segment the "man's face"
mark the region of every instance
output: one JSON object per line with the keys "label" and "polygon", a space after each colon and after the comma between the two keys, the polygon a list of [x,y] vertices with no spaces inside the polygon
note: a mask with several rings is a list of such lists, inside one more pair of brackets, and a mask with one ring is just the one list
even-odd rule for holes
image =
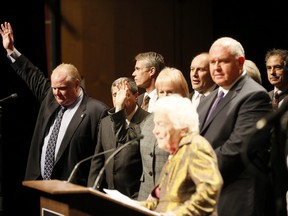
{"label": "man's face", "polygon": [[154,74],[151,74],[151,67],[147,67],[147,62],[144,60],[138,60],[137,62],[136,60],[134,71],[132,74],[132,75],[134,78],[135,82],[137,86],[145,89],[149,87],[151,84],[151,76]]}
{"label": "man's face", "polygon": [[203,54],[196,56],[192,61],[190,67],[190,77],[192,88],[200,93],[205,93],[214,83],[210,74],[209,65],[209,55],[207,54]]}
{"label": "man's face", "polygon": [[245,58],[244,56],[240,57],[236,57],[235,55],[232,55],[227,47],[219,45],[216,45],[210,48],[209,54],[210,70],[211,76],[215,83],[220,86],[224,88],[228,87],[241,76],[243,69]]}
{"label": "man's face", "polygon": [[53,91],[53,94],[56,100],[60,105],[64,106],[68,106],[72,104],[77,98],[78,97],[78,93],[80,82],[79,80],[74,81],[76,82],[68,81],[67,80],[67,76],[65,72],[61,72],[57,71],[53,73],[51,77],[51,87]]}
{"label": "man's face", "polygon": [[278,55],[275,55],[271,56],[267,59],[266,64],[267,76],[269,81],[272,85],[277,87],[278,89],[283,90],[288,87],[288,75],[287,73],[288,71],[285,71],[284,63],[280,56]]}

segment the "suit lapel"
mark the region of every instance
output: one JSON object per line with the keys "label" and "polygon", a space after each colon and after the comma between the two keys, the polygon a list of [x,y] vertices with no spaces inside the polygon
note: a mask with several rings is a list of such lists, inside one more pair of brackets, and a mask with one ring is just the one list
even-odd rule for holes
{"label": "suit lapel", "polygon": [[[246,75],[241,78],[235,84],[229,91],[225,96],[220,102],[217,106],[216,108],[211,115],[208,121],[206,123],[205,120],[206,118],[210,108],[211,107],[218,92],[218,89],[212,92],[211,95],[212,96],[206,104],[208,104],[209,105],[205,106],[205,113],[204,117],[202,116],[201,120],[200,129],[200,133],[202,133],[208,126],[219,113],[220,112],[225,109],[228,103],[235,97],[236,97],[240,90],[241,90],[244,83],[247,75]],[[225,119],[222,120],[225,121]]]}
{"label": "suit lapel", "polygon": [[56,102],[54,102],[52,101],[47,107],[45,112],[45,116],[42,118],[42,122],[41,125],[43,125],[42,129],[43,131],[41,132],[42,136],[41,140],[43,141],[42,144],[44,143],[44,139],[49,130],[53,120],[54,120],[54,115],[56,111],[59,106],[60,105]]}
{"label": "suit lapel", "polygon": [[217,90],[214,91],[209,94],[211,95],[209,95],[203,99],[202,103],[200,103],[197,109],[197,110],[199,114],[200,129],[202,130],[202,129],[204,125],[205,120],[208,114],[210,107],[211,107],[214,100],[218,92]]}
{"label": "suit lapel", "polygon": [[58,152],[55,163],[57,163],[57,162],[64,152],[75,132],[78,127],[85,118],[86,116],[86,103],[83,103],[84,99],[83,97],[83,100],[81,104],[75,113],[71,120],[64,136]]}

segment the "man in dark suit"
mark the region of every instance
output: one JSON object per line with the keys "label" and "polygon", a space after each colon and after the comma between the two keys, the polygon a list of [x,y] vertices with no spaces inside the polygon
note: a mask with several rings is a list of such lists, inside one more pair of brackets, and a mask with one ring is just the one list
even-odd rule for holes
{"label": "man in dark suit", "polygon": [[[81,76],[76,67],[70,64],[61,64],[52,72],[51,81],[35,66],[23,55],[14,48],[14,39],[11,25],[8,22],[1,25],[1,34],[3,42],[3,46],[7,52],[7,56],[12,62],[11,66],[27,85],[40,103],[40,107],[29,152],[25,176],[25,180],[40,180],[44,178],[51,179],[67,180],[77,162],[93,154],[95,147],[100,119],[107,115],[108,106],[103,103],[88,96],[80,85],[81,81]],[[55,152],[51,154],[51,158],[52,172],[46,175],[45,170],[46,153],[48,148],[49,138],[55,136],[50,136],[56,117],[58,111],[61,106],[67,108],[63,116],[58,135],[54,148]],[[23,195],[23,200],[25,208],[22,212],[26,212],[30,215],[39,215],[40,211],[39,195],[27,189]],[[81,185],[86,186],[90,167],[90,162],[83,164],[71,182]]]}
{"label": "man in dark suit", "polygon": [[[51,81],[35,66],[23,55],[14,47],[14,40],[12,28],[10,24],[6,22],[1,25],[1,33],[3,41],[3,47],[6,49],[8,58],[12,61],[11,66],[16,72],[27,84],[30,89],[41,104],[30,148],[25,176],[25,180],[36,180],[44,178],[45,162],[45,155],[48,148],[48,142],[59,107],[61,106],[66,108],[61,124],[55,150],[53,169],[51,175],[46,179],[54,179],[67,180],[76,163],[94,153],[95,145],[97,140],[98,126],[100,119],[107,115],[108,106],[101,102],[88,96],[80,85],[81,80],[81,76],[76,67],[70,64],[61,64],[53,70],[51,77]],[[71,182],[82,185],[87,185],[87,180],[89,171],[90,163],[85,163]]]}
{"label": "man in dark suit", "polygon": [[[287,134],[288,112],[283,112],[285,109],[283,111],[279,110],[282,114],[279,118],[275,118],[273,122],[273,137],[272,141],[273,143],[271,151],[271,161],[272,179],[275,197],[277,203],[277,207],[276,211],[275,216],[287,215],[287,205],[286,194],[288,190],[288,174],[287,163],[286,159],[287,155],[285,153]],[[273,103],[275,111],[277,111],[282,105],[287,106],[288,100],[288,51],[283,49],[272,49],[267,52],[265,58],[266,67],[268,80],[273,87],[273,90],[269,91],[269,94]]]}
{"label": "man in dark suit", "polygon": [[[145,111],[137,105],[138,93],[138,88],[135,82],[131,79],[125,77],[121,77],[113,82],[111,89],[114,108],[108,111],[109,116],[106,117],[100,122],[98,140],[95,150],[95,154],[111,149],[119,147],[135,137],[127,136],[126,131],[127,127],[138,129],[138,125],[149,115],[149,112]],[[96,185],[96,189],[102,190],[104,188],[115,189],[127,196],[135,199],[137,198],[140,184],[140,177],[142,173],[142,166],[139,141],[137,145],[133,144],[126,147],[116,154],[112,160],[107,164],[104,175],[102,179],[99,176],[100,180],[99,185]],[[112,153],[107,153],[102,156],[96,157],[92,160],[89,176],[88,185],[89,187],[93,187],[100,171]],[[123,135],[123,138],[119,136],[116,140],[116,132]],[[135,134],[139,134],[138,130]]]}
{"label": "man in dark suit", "polygon": [[[273,215],[270,208],[273,204],[271,197],[271,186],[268,175],[268,168],[270,141],[270,136],[269,129],[263,130],[251,137],[252,132],[255,128],[257,121],[268,113],[272,112],[271,101],[267,92],[264,88],[247,75],[243,67],[245,60],[244,50],[241,44],[237,41],[229,37],[225,37],[217,40],[213,43],[209,51],[210,72],[214,81],[219,87],[200,102],[198,109],[200,124],[200,134],[204,136],[211,144],[215,150],[218,160],[219,168],[224,180],[224,185],[220,197],[218,205],[218,215],[223,216],[238,216]],[[216,99],[218,92],[222,97],[213,112],[209,114],[211,108]],[[242,160],[243,149],[250,162]]]}
{"label": "man in dark suit", "polygon": [[218,87],[217,86],[214,82],[211,76],[209,66],[209,54],[208,52],[204,52],[197,55],[192,59],[190,67],[190,79],[192,87],[192,91],[189,96],[190,99],[191,97],[192,104],[197,108],[199,104],[200,100],[207,96],[214,90]]}

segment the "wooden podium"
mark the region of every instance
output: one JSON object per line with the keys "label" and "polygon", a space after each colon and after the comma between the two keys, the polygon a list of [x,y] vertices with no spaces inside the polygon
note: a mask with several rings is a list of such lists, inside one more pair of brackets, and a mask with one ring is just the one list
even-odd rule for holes
{"label": "wooden podium", "polygon": [[115,199],[102,192],[90,188],[77,185],[63,181],[55,180],[36,180],[32,181],[24,181],[22,185],[36,190],[39,192],[40,202],[40,206],[41,216],[77,216],[100,215],[122,215],[129,216],[158,215],[157,213],[131,205],[125,203]]}

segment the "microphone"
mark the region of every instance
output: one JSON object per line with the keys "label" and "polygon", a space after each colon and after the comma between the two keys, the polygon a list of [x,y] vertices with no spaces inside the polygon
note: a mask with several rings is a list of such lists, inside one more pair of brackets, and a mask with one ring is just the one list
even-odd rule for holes
{"label": "microphone", "polygon": [[15,99],[19,96],[15,93],[14,93],[9,96],[0,100],[0,104],[3,104],[13,99]]}
{"label": "microphone", "polygon": [[92,188],[95,189],[96,189],[96,186],[99,190],[98,182],[99,184],[100,179],[102,176],[107,166],[107,165],[115,155],[119,153],[121,150],[129,145],[134,143],[134,142],[139,140],[143,138],[144,136],[142,134],[138,134],[135,138],[127,142],[126,143],[119,147],[109,156],[105,162],[104,166],[103,166],[98,175],[96,179]]}
{"label": "microphone", "polygon": [[66,182],[70,183],[73,178],[74,178],[76,171],[78,171],[79,166],[85,162],[94,158],[113,151],[117,148],[112,148],[114,149],[111,149],[104,151],[100,153],[98,153],[83,159],[76,164],[73,169],[67,181]]}
{"label": "microphone", "polygon": [[287,111],[288,111],[288,100],[284,100],[283,102],[277,111],[272,111],[274,112],[269,113],[265,116],[259,120],[258,121],[256,124],[256,128],[259,130],[260,130],[267,126],[272,121],[282,117],[283,114]]}

